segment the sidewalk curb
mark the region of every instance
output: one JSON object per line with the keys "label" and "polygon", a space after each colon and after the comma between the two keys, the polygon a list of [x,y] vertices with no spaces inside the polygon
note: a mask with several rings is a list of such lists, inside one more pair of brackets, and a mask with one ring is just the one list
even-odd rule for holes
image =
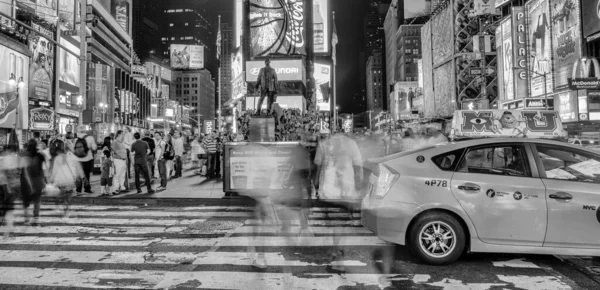
{"label": "sidewalk curb", "polygon": [[[593,272],[584,265],[585,264],[584,259],[581,258],[583,257],[571,256],[564,256],[554,255],[554,257],[567,264],[574,268],[590,279],[599,284],[600,284],[600,274],[593,273]],[[598,266],[598,267],[600,271],[600,266]]]}

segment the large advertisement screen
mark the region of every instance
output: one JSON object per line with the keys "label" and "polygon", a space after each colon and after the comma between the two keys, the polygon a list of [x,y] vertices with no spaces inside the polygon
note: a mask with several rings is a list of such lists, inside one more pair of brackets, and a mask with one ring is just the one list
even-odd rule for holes
{"label": "large advertisement screen", "polygon": [[600,0],[581,0],[582,10],[582,16],[583,36],[587,38],[600,31]]}
{"label": "large advertisement screen", "polygon": [[30,65],[30,81],[29,85],[30,91],[30,98],[49,101],[53,101],[54,65],[55,45],[48,40],[54,38],[54,32],[51,31],[35,23],[32,23],[32,28],[39,33],[32,34],[29,39],[29,48],[32,54],[32,61]]}
{"label": "large advertisement screen", "polygon": [[270,54],[284,54],[282,55],[306,54],[305,15],[305,5],[303,0],[250,0],[249,16],[251,45],[250,50],[252,56],[266,56]]}
{"label": "large advertisement screen", "polygon": [[514,67],[513,62],[513,56],[512,29],[512,25],[510,19],[507,19],[501,23],[502,31],[502,50],[503,78],[501,82],[505,100],[512,100],[515,98],[514,91],[514,73],[512,69]]}
{"label": "large advertisement screen", "polygon": [[331,65],[315,63],[314,66],[314,76],[316,84],[316,90],[317,106],[320,111],[330,111],[331,87],[331,78],[332,76]]}
{"label": "large advertisement screen", "polygon": [[[75,93],[79,91],[80,81],[80,63],[78,57],[69,53],[60,47],[59,52],[60,53],[59,60],[60,60],[59,67],[59,87],[68,91]],[[61,44],[73,52],[79,54],[80,49],[72,43],[63,38],[59,39]]]}
{"label": "large advertisement screen", "polygon": [[[270,66],[276,70],[278,81],[304,81],[304,68],[302,60],[271,60]],[[257,82],[260,69],[264,67],[265,63],[262,61],[246,61],[246,82]]]}
{"label": "large advertisement screen", "polygon": [[193,45],[177,44],[172,44],[170,47],[170,53],[171,69],[199,69],[204,68],[204,46]]}
{"label": "large advertisement screen", "polygon": [[330,44],[329,35],[329,0],[314,0],[313,7],[314,49],[314,53],[329,53],[329,42]]}
{"label": "large advertisement screen", "polygon": [[[530,70],[534,73],[530,73],[531,83],[530,87],[531,97],[541,96],[552,92],[553,88],[552,65],[552,50],[551,21],[549,5],[549,0],[532,0],[525,5],[528,12],[528,32],[530,59],[529,58]],[[546,74],[546,81],[544,81],[544,74]],[[544,90],[544,84],[546,84],[546,88]]]}
{"label": "large advertisement screen", "polygon": [[564,0],[552,0],[552,33],[554,52],[555,88],[563,87],[568,85],[568,80],[571,76],[573,65],[581,56],[582,52],[580,35],[581,33],[579,24],[580,14],[578,1]]}

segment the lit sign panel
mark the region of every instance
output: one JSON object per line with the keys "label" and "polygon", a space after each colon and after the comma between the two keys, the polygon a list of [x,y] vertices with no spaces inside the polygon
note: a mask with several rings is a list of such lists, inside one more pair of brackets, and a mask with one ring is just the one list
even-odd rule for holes
{"label": "lit sign panel", "polygon": [[317,104],[319,111],[330,111],[331,87],[331,76],[332,74],[330,65],[315,63],[314,66],[314,76],[316,84],[316,92]]}
{"label": "lit sign panel", "polygon": [[525,98],[527,95],[527,54],[526,29],[526,19],[524,7],[512,7],[512,25],[513,59],[516,69],[514,74],[515,98]]}
{"label": "lit sign panel", "polygon": [[305,17],[305,4],[303,0],[250,0],[250,5],[248,18],[250,23],[250,37],[251,41],[250,50],[252,56],[266,56],[270,54],[281,54],[285,55],[306,54]]}
{"label": "lit sign panel", "polygon": [[[271,60],[271,66],[275,69],[277,73],[278,81],[304,81],[304,69],[302,60]],[[246,64],[246,82],[257,82],[260,69],[264,67],[265,63],[262,61],[247,61]]]}
{"label": "lit sign panel", "polygon": [[204,46],[191,45],[175,44],[170,45],[170,54],[171,68],[176,69],[199,69],[204,68]]}

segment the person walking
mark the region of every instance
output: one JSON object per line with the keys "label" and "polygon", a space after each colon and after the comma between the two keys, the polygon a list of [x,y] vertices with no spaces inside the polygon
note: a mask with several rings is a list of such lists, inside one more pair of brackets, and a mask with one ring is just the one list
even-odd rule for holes
{"label": "person walking", "polygon": [[91,189],[90,182],[90,176],[94,166],[94,154],[97,149],[97,145],[95,140],[93,136],[86,134],[86,125],[81,125],[77,127],[77,139],[75,140],[73,153],[78,159],[84,172],[84,176],[77,179],[76,188],[76,192],[80,194],[83,186],[84,192],[89,194],[93,193]]}
{"label": "person walking", "polygon": [[207,172],[206,177],[210,178],[214,178],[216,174],[215,170],[216,170],[217,147],[217,144],[216,139],[214,134],[209,134],[205,139],[203,143],[203,146],[207,153]]}
{"label": "person walking", "polygon": [[182,164],[183,164],[182,160],[184,152],[184,142],[180,131],[178,131],[174,133],[174,138],[172,142],[175,155],[174,160],[174,170],[175,172],[173,178],[177,178],[182,177]]}
{"label": "person walking", "polygon": [[126,147],[127,152],[126,161],[127,166],[127,170],[126,174],[127,178],[126,182],[130,177],[131,179],[131,168],[132,166],[131,161],[131,157],[132,153],[131,150],[131,146],[135,141],[135,140],[132,133],[130,128],[126,126],[123,128],[124,138],[123,142]]}
{"label": "person walking", "polygon": [[167,165],[168,161],[165,155],[169,155],[166,151],[171,151],[170,148],[173,145],[169,145],[169,135],[165,134],[159,144],[158,148],[160,153],[158,161],[158,166],[159,174],[161,179],[161,183],[157,190],[166,190],[167,186]]}
{"label": "person walking", "polygon": [[164,151],[163,156],[166,160],[166,168],[167,178],[171,180],[173,169],[173,161],[175,157],[174,149],[172,139],[172,135],[170,132],[169,134],[165,134],[164,138],[165,142],[165,147]]}
{"label": "person walking", "polygon": [[146,131],[145,134],[144,138],[141,139],[145,142],[148,143],[150,149],[150,153],[147,155],[147,159],[149,174],[150,175],[152,180],[156,179],[155,176],[155,155],[156,143],[150,131]]}
{"label": "person walking", "polygon": [[161,132],[156,132],[152,135],[154,136],[155,146],[154,162],[156,173],[153,173],[155,177],[157,180],[160,175],[158,168],[158,161],[159,159],[162,155],[164,151],[164,146],[161,150],[160,144],[163,140],[163,137]]}
{"label": "person walking", "polygon": [[130,192],[126,189],[127,187],[125,185],[127,165],[126,161],[127,157],[127,151],[126,146],[123,142],[125,136],[124,135],[122,130],[116,131],[115,140],[111,145],[113,150],[113,160],[115,168],[115,174],[113,180],[114,189],[113,191],[113,195]]}
{"label": "person walking", "polygon": [[6,228],[3,235],[3,239],[11,239],[10,235],[14,227],[14,219],[15,202],[17,194],[19,191],[20,181],[18,176],[19,172],[19,157],[14,149],[14,146],[10,145],[4,145],[0,153],[0,163],[4,165],[0,167],[0,219],[2,219]]}
{"label": "person walking", "polygon": [[[42,192],[45,186],[45,180],[43,168],[44,156],[38,152],[37,143],[36,139],[30,139],[27,144],[25,152],[21,160],[22,167],[20,180],[21,182],[21,198],[23,203],[25,222],[25,224],[35,226],[39,225],[39,220],[40,204]],[[33,220],[29,219],[31,214],[29,208],[33,203]]]}
{"label": "person walking", "polygon": [[140,173],[143,175],[147,189],[149,194],[155,193],[151,185],[151,181],[148,170],[149,170],[147,156],[150,152],[150,148],[148,144],[144,141],[140,140],[140,133],[137,132],[133,134],[136,141],[132,144],[132,151],[134,155],[135,182],[137,190],[137,194],[142,193],[140,182]]}

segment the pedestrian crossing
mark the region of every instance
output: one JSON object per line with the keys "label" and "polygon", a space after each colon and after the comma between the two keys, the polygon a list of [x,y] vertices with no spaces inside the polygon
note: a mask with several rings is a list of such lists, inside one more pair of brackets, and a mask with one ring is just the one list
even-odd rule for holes
{"label": "pedestrian crossing", "polygon": [[[62,210],[52,205],[43,205],[39,227],[24,226],[21,211],[17,211],[17,225],[11,239],[0,239],[0,289],[72,288],[153,289],[178,289],[183,288],[214,289],[383,289],[391,283],[391,289],[538,289],[576,289],[577,284],[565,277],[554,275],[543,265],[524,258],[498,257],[462,260],[452,266],[436,267],[421,265],[403,257],[394,264],[391,275],[381,275],[381,258],[374,254],[387,245],[360,225],[359,213],[355,212],[352,220],[346,212],[330,208],[314,208],[309,211],[309,229],[302,232],[298,221],[292,221],[287,232],[281,232],[281,224],[265,225],[254,219],[252,207],[205,206],[172,208],[125,206],[72,206],[70,218],[62,218]],[[253,267],[254,255],[248,253],[248,246],[255,246],[257,252],[264,255],[267,265],[266,270]],[[333,259],[328,254],[337,249],[344,250],[344,256]],[[338,247],[334,247],[333,232],[339,237]],[[343,265],[344,272],[332,270]],[[0,233],[6,231],[6,227],[0,227]]]}

